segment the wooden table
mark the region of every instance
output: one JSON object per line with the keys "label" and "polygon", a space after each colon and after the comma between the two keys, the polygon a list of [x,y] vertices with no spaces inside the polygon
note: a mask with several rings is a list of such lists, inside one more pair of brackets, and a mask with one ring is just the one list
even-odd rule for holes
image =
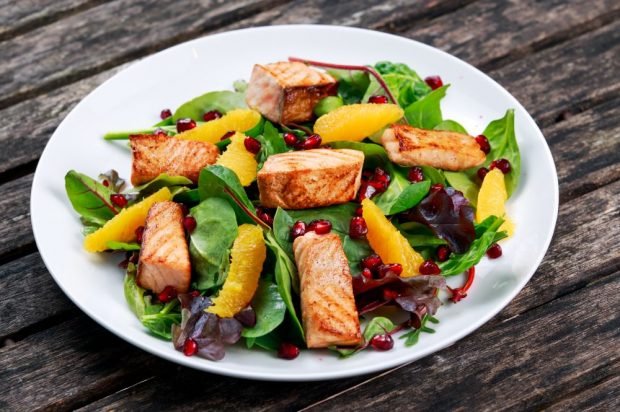
{"label": "wooden table", "polygon": [[[262,409],[389,409],[414,410],[483,409],[620,410],[620,298],[620,2],[616,0],[476,0],[302,1],[270,0],[214,1],[80,0],[0,0],[0,356],[0,410],[65,409],[206,409],[229,410]],[[518,98],[541,126],[553,153],[559,174],[561,207],[555,237],[543,263],[527,286],[507,308],[477,331],[447,349],[419,361],[378,374],[328,382],[308,383],[275,383],[244,381],[190,370],[152,356],[113,336],[77,309],[56,286],[42,262],[33,239],[29,213],[30,188],[37,161],[50,135],[75,104],[94,88],[134,60],[189,39],[236,28],[287,23],[314,23],[358,26],[399,34],[443,49],[484,70]]]}

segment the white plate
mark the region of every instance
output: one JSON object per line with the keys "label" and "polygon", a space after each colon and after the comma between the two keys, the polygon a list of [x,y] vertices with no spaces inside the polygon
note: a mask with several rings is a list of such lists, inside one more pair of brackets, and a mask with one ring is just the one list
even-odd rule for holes
{"label": "white plate", "polygon": [[[257,28],[223,33],[184,43],[146,58],[114,76],[83,99],[64,120],[52,136],[38,164],[32,188],[31,213],[36,243],[47,267],[57,283],[73,302],[101,325],[131,343],[158,356],[186,366],[220,374],[257,379],[294,381],[330,379],[370,373],[418,359],[448,346],[478,328],[505,307],[524,286],[541,262],[552,237],[558,211],[558,185],[554,163],[542,134],[531,117],[515,98],[487,76],[464,62],[432,47],[396,36],[354,28],[297,25]],[[394,350],[386,352],[365,351],[344,361],[326,351],[304,351],[296,361],[284,361],[270,353],[238,347],[230,348],[222,361],[214,362],[176,352],[170,343],[148,335],[125,304],[122,285],[123,273],[115,265],[120,258],[86,253],[82,248],[81,225],[65,194],[64,176],[71,168],[92,176],[112,168],[127,178],[130,174],[130,153],[124,145],[104,141],[101,137],[108,130],[139,128],[155,123],[162,108],[175,108],[188,99],[211,90],[231,89],[233,80],[249,78],[253,64],[284,60],[289,56],[351,64],[370,64],[382,60],[405,62],[424,76],[439,74],[445,83],[452,84],[442,104],[445,117],[459,121],[474,135],[482,131],[489,121],[503,116],[506,109],[515,108],[516,130],[522,158],[522,174],[520,186],[509,202],[508,211],[518,226],[515,236],[503,243],[504,257],[491,262],[485,261],[478,266],[476,280],[467,298],[456,305],[448,304],[440,309],[435,334],[423,334],[417,346],[406,348],[398,338]]]}

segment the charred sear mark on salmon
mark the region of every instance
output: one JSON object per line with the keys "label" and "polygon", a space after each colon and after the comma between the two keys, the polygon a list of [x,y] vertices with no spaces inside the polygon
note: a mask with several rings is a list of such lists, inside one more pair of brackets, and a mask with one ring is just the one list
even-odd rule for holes
{"label": "charred sear mark on salmon", "polygon": [[425,130],[406,125],[394,125],[384,131],[382,142],[392,162],[405,166],[430,166],[447,170],[458,171],[477,166],[483,163],[486,157],[473,137],[460,133],[445,131]]}

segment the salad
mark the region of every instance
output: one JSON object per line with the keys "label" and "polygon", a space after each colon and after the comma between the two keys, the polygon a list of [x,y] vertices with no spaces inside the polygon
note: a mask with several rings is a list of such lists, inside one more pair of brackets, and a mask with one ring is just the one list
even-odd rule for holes
{"label": "salad", "polygon": [[[475,138],[456,120],[443,118],[440,103],[450,87],[437,75],[423,79],[407,65],[384,61],[371,66],[353,66],[291,58],[281,62],[254,65],[249,81],[235,81],[233,90],[208,92],[181,105],[174,111],[162,109],[160,122],[141,130],[107,132],[104,139],[126,141],[131,151],[131,186],[114,169],[93,178],[71,169],[65,176],[66,193],[83,226],[84,248],[89,253],[116,252],[124,256],[119,265],[125,272],[124,294],[129,307],[149,333],[172,342],[174,349],[214,361],[224,358],[227,346],[242,343],[249,349],[267,350],[284,359],[295,359],[303,349],[328,349],[345,358],[364,350],[389,351],[397,338],[412,347],[439,322],[436,315],[442,305],[459,303],[474,285],[476,265],[484,258],[497,259],[503,254],[499,241],[513,234],[515,225],[505,213],[505,203],[519,185],[520,157],[515,135],[513,109],[492,122]],[[446,278],[465,273],[465,282],[458,288],[447,287]]]}

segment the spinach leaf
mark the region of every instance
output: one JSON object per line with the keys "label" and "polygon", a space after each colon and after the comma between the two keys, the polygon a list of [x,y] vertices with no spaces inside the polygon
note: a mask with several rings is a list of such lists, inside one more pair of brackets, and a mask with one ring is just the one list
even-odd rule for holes
{"label": "spinach leaf", "polygon": [[224,282],[229,264],[229,254],[232,244],[238,233],[237,222],[234,210],[226,200],[215,197],[204,199],[198,206],[191,209],[191,213],[197,223],[196,229],[190,234],[190,254],[192,261],[192,266],[197,275],[195,282],[197,289],[202,290],[209,289],[220,285]]}
{"label": "spinach leaf", "polygon": [[405,222],[403,223],[394,223],[397,228],[401,233],[409,242],[411,246],[415,248],[428,247],[433,248],[437,246],[448,244],[445,240],[437,237],[428,226],[417,222]]}
{"label": "spinach leaf", "polygon": [[129,243],[114,241],[108,241],[107,243],[107,247],[109,250],[120,251],[139,251],[141,246],[137,243]]}
{"label": "spinach leaf", "polygon": [[465,172],[454,172],[444,171],[443,173],[449,185],[457,190],[461,191],[467,200],[475,207],[477,204],[477,200],[479,191],[479,187],[472,176]]}
{"label": "spinach leaf", "polygon": [[200,202],[200,198],[198,189],[192,189],[184,188],[183,190],[179,190],[174,194],[173,199],[176,202],[180,202],[192,206],[197,204]]}
{"label": "spinach leaf", "polygon": [[339,96],[329,96],[320,100],[316,105],[313,110],[315,115],[319,117],[328,113],[344,105],[343,99]]}
{"label": "spinach leaf", "polygon": [[[404,108],[419,100],[431,92],[431,89],[417,73],[405,64],[385,61],[376,63],[375,68],[380,74],[400,106]],[[381,94],[385,94],[380,85],[373,76],[362,101],[367,101],[372,95]]]}
{"label": "spinach leaf", "polygon": [[256,314],[257,323],[252,327],[243,329],[242,336],[248,338],[255,338],[266,335],[272,331],[281,324],[284,319],[286,310],[286,306],[278,290],[278,286],[269,281],[261,280],[257,290],[252,301],[252,307]]}
{"label": "spinach leaf", "polygon": [[186,186],[194,184],[191,180],[183,176],[170,176],[164,173],[158,176],[154,179],[144,184],[132,188],[129,192],[139,194],[138,198],[142,198],[156,192],[163,187],[169,187],[173,191],[180,186]]}
{"label": "spinach leaf", "polygon": [[289,147],[288,147],[276,128],[271,122],[265,121],[263,130],[263,134],[255,137],[261,142],[261,149],[257,157],[258,167],[259,171],[269,156],[289,151]]}
{"label": "spinach leaf", "polygon": [[251,213],[255,213],[255,207],[249,199],[237,176],[232,170],[220,165],[212,165],[203,169],[200,173],[198,187],[200,198],[202,200],[213,197],[223,198],[233,207],[239,223],[255,223],[233,199],[229,193],[232,193]]}
{"label": "spinach leaf", "polygon": [[336,70],[328,70],[328,73],[338,80],[338,93],[342,98],[345,104],[359,103],[365,95],[365,93],[369,86],[370,82],[369,76],[366,72],[358,71]]}
{"label": "spinach leaf", "polygon": [[174,122],[182,118],[191,118],[197,121],[201,120],[205,112],[216,110],[225,113],[231,110],[239,108],[246,108],[245,97],[244,93],[228,91],[214,91],[199,96],[183,104],[174,112],[173,117]]}
{"label": "spinach leaf", "polygon": [[277,351],[280,345],[281,340],[275,330],[271,333],[255,338],[246,338],[246,346],[249,348],[256,346],[262,349],[270,351]]}
{"label": "spinach leaf", "polygon": [[453,120],[444,120],[437,125],[432,129],[437,130],[450,131],[464,134],[468,134],[466,129],[460,124],[457,122]]}
{"label": "spinach leaf", "polygon": [[[514,123],[514,110],[512,109],[506,112],[502,118],[491,121],[482,134],[488,138],[491,148],[491,150],[484,165],[485,167],[489,166],[492,160],[503,158],[507,159],[511,165],[511,171],[505,177],[506,188],[509,198],[517,187],[519,182],[520,176],[521,162],[519,149],[515,134]],[[476,172],[470,168],[470,172],[472,175]]]}
{"label": "spinach leaf", "polygon": [[387,153],[381,145],[372,143],[367,143],[344,141],[337,142],[330,142],[330,147],[337,149],[344,149],[342,148],[357,150],[363,152],[365,157],[364,162],[364,168],[371,169],[378,167],[384,166],[388,161]]}
{"label": "spinach leaf", "polygon": [[292,244],[292,240],[290,235],[291,229],[296,220],[282,208],[278,208],[274,216],[273,227],[273,231],[274,237],[278,244],[286,253],[291,259],[294,259]]}
{"label": "spinach leaf", "polygon": [[145,290],[137,285],[135,277],[137,268],[133,263],[129,263],[128,266],[126,275],[124,279],[124,295],[127,303],[132,312],[139,318],[145,314],[146,310],[146,306],[144,299]]}
{"label": "spinach leaf", "polygon": [[426,96],[406,107],[405,112],[405,116],[410,125],[424,129],[432,129],[443,121],[440,104],[441,100],[445,95],[449,85],[446,85],[434,90]]}
{"label": "spinach leaf", "polygon": [[[263,133],[265,122],[266,120],[261,116],[257,124],[250,129],[243,132],[246,136],[256,137]],[[220,147],[218,145],[216,142],[216,146]]]}
{"label": "spinach leaf", "polygon": [[411,184],[404,174],[404,171],[400,168],[398,168],[391,163],[388,163],[388,170],[390,174],[391,180],[390,184],[385,192],[376,197],[375,202],[385,215],[393,215],[402,212],[411,208],[418,204],[426,195],[430,188],[430,181],[426,180],[415,184]]}
{"label": "spinach leaf", "polygon": [[437,184],[437,183],[441,184],[446,185],[446,180],[443,171],[430,166],[421,166],[425,179],[431,180],[431,184]]}
{"label": "spinach leaf", "polygon": [[108,220],[115,216],[119,210],[110,202],[110,197],[113,193],[111,190],[95,180],[81,173],[71,170],[65,175],[65,187],[67,195],[75,211],[92,226],[96,225],[101,226]]}
{"label": "spinach leaf", "polygon": [[444,262],[438,263],[443,276],[451,276],[459,274],[478,264],[492,243],[506,236],[504,232],[497,232],[505,219],[495,216],[490,216],[476,227],[476,238],[466,252],[462,254],[451,254],[450,258]]}

